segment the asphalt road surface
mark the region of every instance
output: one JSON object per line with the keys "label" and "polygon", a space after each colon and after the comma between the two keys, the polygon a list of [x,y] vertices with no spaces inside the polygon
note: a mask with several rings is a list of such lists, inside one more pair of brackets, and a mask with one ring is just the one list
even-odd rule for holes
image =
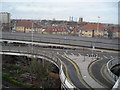
{"label": "asphalt road surface", "polygon": [[[120,44],[118,41],[118,39],[108,39],[92,38],[83,37],[73,36],[68,36],[54,35],[50,35],[38,34],[34,34],[33,37],[33,41],[37,42],[41,42],[52,43],[59,44],[70,45],[79,46],[90,47],[95,46],[95,48],[111,49],[115,50],[119,50],[119,47],[118,47]],[[6,32],[2,32],[2,39],[21,40],[28,41],[32,41],[32,34],[30,33],[16,33],[18,32],[14,33]],[[63,39],[66,37],[68,39]]]}
{"label": "asphalt road surface", "polygon": [[[106,64],[108,60],[112,58],[118,58],[118,54],[117,53],[105,52],[94,51],[94,54],[99,54],[97,55],[104,58],[103,60],[99,61],[92,65],[91,69],[92,73],[96,79],[100,82],[105,86],[109,88],[113,87],[112,86],[109,82],[107,82],[101,74],[100,71],[103,64],[104,66],[105,62]],[[81,55],[79,54],[84,55],[91,54],[91,51],[90,50],[86,51],[82,50],[62,50],[58,49],[44,48],[34,47],[33,50],[39,52],[41,49],[48,52],[55,54],[59,54],[64,55],[66,52],[66,54],[75,55]],[[81,88],[85,88],[85,87],[82,83],[84,82],[80,82],[78,78],[76,70],[73,65],[64,58],[60,56],[59,57],[66,65],[67,66],[69,75],[71,80],[74,84],[76,87]],[[9,46],[3,46],[2,48],[6,50],[12,49],[13,50],[28,51],[28,52],[31,51],[31,47],[27,46],[19,46],[21,47],[15,46],[11,46],[7,45]],[[97,67],[99,68],[96,68]]]}

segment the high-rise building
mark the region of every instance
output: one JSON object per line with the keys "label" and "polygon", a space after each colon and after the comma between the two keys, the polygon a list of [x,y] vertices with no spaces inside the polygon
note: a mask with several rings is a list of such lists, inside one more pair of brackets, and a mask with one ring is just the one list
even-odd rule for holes
{"label": "high-rise building", "polygon": [[83,22],[83,18],[80,17],[78,22]]}
{"label": "high-rise building", "polygon": [[10,13],[6,12],[0,12],[0,23],[10,23]]}

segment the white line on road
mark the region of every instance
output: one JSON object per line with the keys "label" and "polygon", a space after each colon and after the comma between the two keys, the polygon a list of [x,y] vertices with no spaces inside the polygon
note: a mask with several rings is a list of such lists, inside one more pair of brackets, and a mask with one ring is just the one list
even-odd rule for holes
{"label": "white line on road", "polygon": [[72,52],[71,54],[74,56],[74,54]]}
{"label": "white line on road", "polygon": [[103,55],[107,60],[108,58],[108,57],[104,55]]}
{"label": "white line on road", "polygon": [[79,56],[82,56],[80,55],[82,54],[78,53]]}
{"label": "white line on road", "polygon": [[59,54],[59,52],[56,53]]}
{"label": "white line on road", "polygon": [[111,57],[113,59],[114,59],[112,55]]}

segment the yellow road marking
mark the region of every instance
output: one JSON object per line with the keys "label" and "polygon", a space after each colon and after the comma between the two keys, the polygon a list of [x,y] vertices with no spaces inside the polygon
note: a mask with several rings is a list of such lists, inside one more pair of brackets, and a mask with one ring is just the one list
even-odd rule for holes
{"label": "yellow road marking", "polygon": [[65,67],[66,72],[65,72],[69,82],[73,85],[74,88],[76,88],[76,87],[72,82],[70,79],[68,72],[68,70],[65,64],[63,63]]}
{"label": "yellow road marking", "polygon": [[109,88],[103,84],[98,80],[96,79],[92,73],[91,68],[93,64],[101,60],[102,60],[102,58],[98,60],[92,62],[88,68],[89,72],[89,75],[90,73],[91,77],[94,77],[92,78],[102,86],[105,88]]}
{"label": "yellow road marking", "polygon": [[82,78],[80,78],[81,75],[77,65],[72,61],[68,58],[63,55],[62,56],[62,57],[69,61],[72,65],[73,63],[73,65],[75,68],[77,72],[77,75],[79,79],[82,83],[85,87],[86,85],[86,88],[92,88],[88,85],[87,84]]}

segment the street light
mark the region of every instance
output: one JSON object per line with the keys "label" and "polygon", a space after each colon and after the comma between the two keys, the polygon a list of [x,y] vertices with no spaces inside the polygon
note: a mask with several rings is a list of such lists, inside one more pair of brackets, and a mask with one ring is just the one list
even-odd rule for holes
{"label": "street light", "polygon": [[97,34],[99,30],[99,21],[100,17],[98,16],[97,28]]}
{"label": "street light", "polygon": [[34,31],[33,25],[33,21],[32,24],[32,54],[33,52],[33,29]]}

